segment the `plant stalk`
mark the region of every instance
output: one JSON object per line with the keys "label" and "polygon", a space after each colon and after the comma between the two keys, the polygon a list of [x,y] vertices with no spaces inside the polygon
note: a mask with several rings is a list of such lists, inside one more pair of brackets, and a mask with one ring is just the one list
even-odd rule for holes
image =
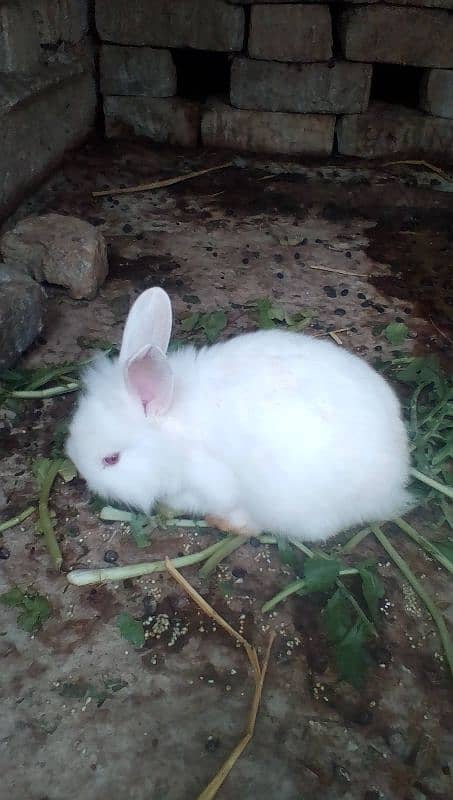
{"label": "plant stalk", "polygon": [[439,482],[416,469],[412,467],[411,472],[412,476],[421,482],[435,489],[451,499],[453,499],[453,487],[448,486]]}
{"label": "plant stalk", "polygon": [[[138,577],[156,572],[165,572],[167,568],[165,560],[160,561],[148,562],[139,563],[122,567],[115,567],[90,570],[75,570],[68,573],[67,578],[70,583],[77,586],[82,586],[101,583],[105,581],[118,581]],[[204,561],[222,545],[224,540],[222,540],[196,553],[178,557],[172,559],[172,564],[176,567],[190,566]]]}
{"label": "plant stalk", "polygon": [[434,558],[449,572],[453,575],[453,563],[431,542],[427,539],[408,523],[404,519],[396,518],[393,522],[414,541],[427,553]]}
{"label": "plant stalk", "polygon": [[19,514],[7,520],[0,524],[0,533],[1,533],[17,525],[18,525],[26,519],[36,510],[35,506],[30,506],[23,511]]}
{"label": "plant stalk", "polygon": [[50,515],[48,503],[51,489],[60,469],[61,465],[61,461],[52,461],[43,481],[39,496],[39,500],[38,509],[40,528],[43,535],[53,563],[56,569],[60,570],[62,563],[62,557],[55,533]]}
{"label": "plant stalk", "polygon": [[399,554],[390,542],[379,526],[373,524],[370,526],[373,533],[392,560],[400,570],[426,607],[434,622],[437,628],[441,642],[443,646],[447,661],[452,676],[453,678],[453,647],[443,616],[429,595],[411,570],[406,562]]}

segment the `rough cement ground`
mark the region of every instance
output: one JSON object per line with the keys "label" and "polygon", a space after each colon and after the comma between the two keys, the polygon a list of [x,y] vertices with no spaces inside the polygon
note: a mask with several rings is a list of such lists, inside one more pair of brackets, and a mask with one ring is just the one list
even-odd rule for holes
{"label": "rough cement ground", "polygon": [[[412,330],[405,349],[416,353],[439,352],[447,363],[452,334],[452,195],[445,190],[452,187],[429,174],[420,188],[406,168],[394,172],[346,164],[294,166],[284,175],[278,163],[252,162],[161,191],[94,201],[89,194],[95,188],[135,184],[221,163],[223,155],[167,152],[121,142],[105,146],[91,145],[68,159],[65,165],[15,216],[46,211],[77,214],[102,228],[109,245],[111,276],[95,302],[76,302],[50,287],[47,331],[25,362],[33,365],[89,356],[86,339],[118,341],[127,309],[138,290],[159,283],[172,294],[177,324],[191,310],[227,309],[229,322],[225,335],[255,327],[247,303],[267,295],[289,310],[311,307],[316,311],[310,334],[340,329],[343,345],[370,358],[388,351],[384,338],[372,335],[375,327],[401,318]],[[48,595],[55,611],[40,633],[31,638],[15,626],[16,612],[2,607],[0,648],[1,660],[0,771],[4,793],[11,800],[117,800],[195,800],[242,734],[253,687],[246,659],[226,635],[202,616],[166,575],[78,590],[53,572],[32,520],[3,535],[11,557],[1,563],[1,590],[16,584]],[[453,716],[451,686],[432,624],[372,539],[360,545],[359,555],[379,558],[388,605],[366,684],[360,692],[336,680],[321,626],[317,599],[293,597],[269,619],[259,614],[262,603],[293,578],[270,546],[245,546],[230,557],[208,586],[199,582],[195,567],[184,572],[228,620],[262,649],[270,625],[278,631],[254,738],[220,791],[218,800],[255,800],[261,796],[283,800],[441,800],[452,795]],[[100,522],[81,480],[64,486],[58,482],[52,496],[66,569],[103,564],[105,550],[117,550],[118,565],[179,554],[211,543],[217,533],[155,532],[152,547],[139,551],[124,527]],[[0,421],[0,498],[4,520],[35,500],[31,460],[49,454],[56,425],[69,416],[74,396],[26,404],[16,418],[3,414]],[[165,634],[138,652],[119,637],[115,617],[123,610],[138,618],[155,610],[189,630],[171,647]],[[452,592],[445,574],[395,532],[394,541],[433,595],[451,625],[453,618]],[[81,683],[94,685],[99,692],[115,684],[104,703],[73,697]],[[430,535],[431,520],[420,512],[415,524]],[[320,271],[320,265],[347,273]]]}

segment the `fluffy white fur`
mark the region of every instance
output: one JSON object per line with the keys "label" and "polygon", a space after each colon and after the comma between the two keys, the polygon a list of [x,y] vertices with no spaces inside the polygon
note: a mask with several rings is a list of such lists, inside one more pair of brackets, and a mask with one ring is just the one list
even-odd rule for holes
{"label": "fluffy white fur", "polygon": [[[180,512],[215,515],[248,532],[267,531],[306,540],[321,540],[355,524],[388,519],[404,511],[409,501],[405,488],[408,479],[409,461],[407,438],[396,397],[386,381],[365,362],[332,343],[300,334],[273,330],[246,334],[198,351],[188,346],[166,356],[166,375],[143,362],[152,391],[143,398],[143,381],[135,386],[131,363],[141,369],[143,354],[125,353],[114,363],[102,357],[85,375],[86,388],[71,424],[66,451],[92,490],[103,496],[149,511],[158,499]],[[153,391],[159,394],[160,383],[172,375],[169,409],[152,414]],[[103,467],[103,457],[120,452],[118,464]],[[138,342],[134,334],[134,346],[153,346],[154,342]],[[154,294],[148,313],[161,301]],[[133,306],[130,317],[138,328]]]}

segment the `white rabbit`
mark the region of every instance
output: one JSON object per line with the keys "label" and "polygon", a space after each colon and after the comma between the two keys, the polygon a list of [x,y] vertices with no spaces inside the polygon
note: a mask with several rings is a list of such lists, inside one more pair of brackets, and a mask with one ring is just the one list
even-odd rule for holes
{"label": "white rabbit", "polygon": [[171,303],[165,291],[154,287],[141,294],[130,310],[118,359],[112,361],[101,355],[85,375],[85,388],[70,427],[66,451],[91,489],[107,499],[116,500],[149,512],[157,499],[179,512],[211,516],[221,528],[251,534],[264,531],[306,540],[322,540],[355,524],[392,518],[407,509],[409,497],[405,490],[409,472],[408,442],[398,402],[387,382],[364,361],[332,343],[301,334],[275,330],[253,332],[198,350],[189,345],[166,355],[172,324]]}

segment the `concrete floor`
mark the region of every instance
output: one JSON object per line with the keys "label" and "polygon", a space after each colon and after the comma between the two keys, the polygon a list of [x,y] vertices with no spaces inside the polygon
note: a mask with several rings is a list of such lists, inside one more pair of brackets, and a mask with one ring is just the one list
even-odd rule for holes
{"label": "concrete floor", "polygon": [[[251,160],[167,190],[96,200],[90,194],[94,188],[135,184],[221,163],[221,154],[155,151],[144,144],[117,143],[106,146],[91,144],[71,157],[15,216],[51,211],[76,214],[100,226],[109,244],[110,278],[94,302],[77,302],[50,288],[46,334],[25,360],[30,364],[77,359],[88,354],[86,339],[119,340],[127,308],[138,290],[159,283],[171,293],[177,321],[176,336],[183,339],[178,322],[192,310],[228,310],[227,335],[255,326],[246,304],[267,295],[289,310],[315,308],[311,334],[337,330],[344,346],[369,358],[388,353],[388,345],[372,330],[400,318],[412,331],[404,348],[415,353],[439,352],[446,364],[451,356],[452,318],[453,185],[425,170],[417,182],[411,167],[381,169],[347,163],[301,166]],[[222,631],[214,630],[166,574],[80,590],[52,571],[46,551],[31,520],[3,535],[12,556],[1,564],[0,589],[17,584],[48,595],[55,613],[34,638],[17,629],[14,611],[2,609],[0,648],[1,664],[0,771],[8,800],[117,800],[195,800],[241,735],[253,687],[245,658]],[[293,597],[269,619],[260,615],[261,604],[292,579],[271,546],[245,546],[231,556],[209,585],[201,584],[194,567],[184,573],[234,626],[243,623],[245,636],[263,649],[269,625],[278,631],[254,738],[220,791],[218,800],[254,800],[262,796],[283,800],[442,800],[452,793],[453,712],[450,685],[432,624],[374,542],[365,540],[359,555],[378,558],[391,610],[384,617],[366,685],[359,691],[337,681],[323,635],[316,599]],[[124,526],[100,522],[81,480],[57,486],[52,496],[66,569],[102,564],[105,550],[116,549],[121,564],[191,551],[212,542],[216,533],[156,532],[151,548],[138,551]],[[35,500],[30,464],[39,455],[48,455],[57,422],[67,418],[75,398],[69,396],[26,405],[16,419],[0,411],[0,512],[5,519]],[[153,599],[158,612],[189,628],[173,648],[165,635],[138,652],[119,637],[115,618],[122,610],[141,618]],[[451,585],[443,572],[395,533],[395,542],[436,598],[450,624],[453,620]],[[74,696],[82,684],[113,688],[101,705]],[[431,531],[428,515],[416,515],[418,529]]]}

